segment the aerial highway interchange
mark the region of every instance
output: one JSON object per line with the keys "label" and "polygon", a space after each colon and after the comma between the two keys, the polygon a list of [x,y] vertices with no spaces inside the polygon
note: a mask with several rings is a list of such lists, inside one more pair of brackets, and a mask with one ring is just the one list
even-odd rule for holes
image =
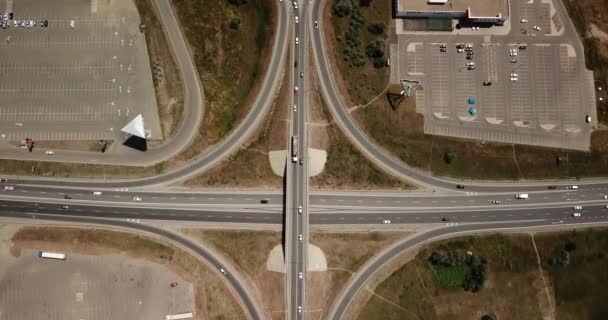
{"label": "aerial highway interchange", "polygon": [[[306,274],[309,227],[340,225],[346,229],[397,228],[401,225],[428,225],[432,228],[383,251],[353,277],[334,305],[331,314],[331,319],[342,319],[352,299],[374,272],[395,257],[413,248],[438,238],[489,231],[509,231],[530,228],[567,228],[577,225],[583,226],[602,225],[608,223],[608,181],[601,179],[585,180],[504,182],[460,181],[435,177],[404,164],[377,145],[354,123],[336,89],[324,41],[323,25],[315,27],[322,19],[325,0],[299,1],[277,1],[278,15],[271,62],[259,94],[247,116],[222,143],[175,170],[153,177],[126,180],[86,180],[21,177],[5,176],[0,184],[0,216],[6,217],[107,225],[155,235],[192,251],[214,268],[226,268],[229,272],[224,276],[251,319],[264,318],[258,304],[236,272],[204,246],[195,244],[183,236],[146,224],[148,220],[196,221],[229,227],[244,224],[279,226],[285,229],[285,246],[287,271],[285,300],[289,319],[306,319],[306,282],[297,277],[300,272]],[[298,87],[299,94],[291,96],[290,105],[297,105],[298,112],[291,113],[290,137],[298,136],[297,153],[301,162],[287,157],[285,189],[273,191],[185,191],[168,187],[172,183],[191,177],[208,169],[237,150],[259,125],[277,87],[281,72],[291,72],[291,87]],[[389,174],[414,183],[422,189],[412,192],[332,192],[310,191],[308,175],[307,106],[308,75],[300,76],[309,67],[309,43],[325,98],[334,117],[351,142],[369,159]],[[204,103],[203,91],[169,0],[155,0],[160,16],[185,84],[186,121],[172,140],[136,159],[111,155],[90,159],[78,152],[67,152],[55,157],[57,161],[105,164],[154,164],[166,159],[184,149],[199,125]],[[17,159],[36,159],[35,155],[23,153]],[[566,32],[575,33],[572,23],[566,22]],[[516,194],[529,194],[529,199],[516,199]],[[579,42],[575,50],[582,56],[582,46]],[[581,217],[572,217],[575,211],[581,213]],[[299,23],[292,22],[295,16],[299,16]],[[296,67],[283,70],[285,65]]]}

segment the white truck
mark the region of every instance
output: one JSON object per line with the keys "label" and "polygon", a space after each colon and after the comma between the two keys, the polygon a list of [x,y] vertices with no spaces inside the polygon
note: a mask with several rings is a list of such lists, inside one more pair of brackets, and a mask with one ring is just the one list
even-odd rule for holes
{"label": "white truck", "polygon": [[519,194],[515,195],[515,198],[518,199],[528,199],[529,197],[529,195],[527,194]]}
{"label": "white truck", "polygon": [[38,257],[50,259],[64,260],[66,259],[66,255],[62,253],[57,253],[40,251],[38,253]]}
{"label": "white truck", "polygon": [[298,146],[298,137],[296,136],[292,136],[291,143],[291,150],[292,162],[296,163],[297,161],[298,163],[298,154],[297,156],[298,150],[297,152]]}

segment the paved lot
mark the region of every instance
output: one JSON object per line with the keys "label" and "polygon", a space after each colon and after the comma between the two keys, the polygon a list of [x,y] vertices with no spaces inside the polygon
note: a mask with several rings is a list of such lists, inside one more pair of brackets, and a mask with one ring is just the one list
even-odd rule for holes
{"label": "paved lot", "polygon": [[[192,311],[194,307],[192,287],[185,282],[179,281],[180,285],[172,289],[168,284],[179,279],[164,267],[156,264],[115,255],[107,256],[86,256],[70,254],[65,261],[38,258],[35,251],[23,250],[19,258],[15,258],[5,253],[0,253],[4,260],[0,268],[0,320],[36,319],[53,320],[73,319],[77,320],[138,319],[164,319],[165,315]],[[4,249],[0,244],[0,251],[9,251],[4,243]]]}
{"label": "paved lot", "polygon": [[[589,150],[590,143],[589,139],[595,120],[595,98],[592,73],[584,68],[584,56],[575,49],[577,39],[575,33],[564,34],[563,19],[549,1],[512,0],[511,5],[512,12],[511,31],[506,35],[492,35],[492,30],[481,30],[478,35],[464,35],[441,33],[411,33],[398,35],[398,44],[390,48],[399,50],[398,54],[392,53],[391,79],[408,79],[421,81],[425,91],[417,93],[417,111],[425,114],[424,133],[474,139],[584,150]],[[466,52],[458,53],[456,47],[459,43],[472,45],[471,61],[466,59]],[[467,70],[467,62],[475,63],[474,70]],[[440,44],[446,44],[447,52],[440,52]],[[593,123],[586,123],[585,115],[591,115]],[[541,31],[532,30],[535,25],[541,26]],[[475,98],[475,104],[469,103],[469,98]],[[491,82],[490,86],[484,86],[482,82]],[[528,23],[519,23],[524,17]],[[524,49],[519,48],[521,44],[526,44]]]}
{"label": "paved lot", "polygon": [[[119,130],[138,114],[143,113],[147,128],[151,133],[151,138],[161,138],[158,115],[144,35],[139,31],[139,17],[132,1],[64,0],[54,1],[21,0],[17,1],[4,0],[0,8],[14,12],[14,19],[6,29],[0,29],[0,141],[22,140],[28,137],[38,140],[81,140],[114,139],[120,136]],[[14,20],[36,20],[37,27],[14,27]],[[48,27],[40,27],[40,20],[48,20]],[[74,27],[69,26],[73,19]]]}

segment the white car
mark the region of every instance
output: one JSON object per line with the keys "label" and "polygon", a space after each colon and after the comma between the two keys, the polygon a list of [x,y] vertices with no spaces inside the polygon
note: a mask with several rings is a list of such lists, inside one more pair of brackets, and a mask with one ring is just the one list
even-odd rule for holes
{"label": "white car", "polygon": [[528,22],[528,20],[526,19],[522,19],[521,18],[520,23],[524,24]]}
{"label": "white car", "polygon": [[298,5],[297,1],[294,1],[293,4],[295,9],[298,9]]}
{"label": "white car", "polygon": [[54,153],[54,151],[47,151],[46,150],[45,155],[53,155]]}
{"label": "white car", "polygon": [[63,209],[65,210],[69,208],[69,206],[65,205],[63,205],[62,208]]}
{"label": "white car", "polygon": [[383,224],[389,224],[392,222],[389,220],[383,220]]}
{"label": "white car", "polygon": [[518,74],[516,73],[511,73],[511,77],[518,77]]}
{"label": "white car", "polygon": [[299,21],[299,20],[298,16],[295,16],[294,20],[295,18],[295,23],[298,23]]}
{"label": "white car", "polygon": [[299,39],[297,36],[295,39],[295,44],[298,45],[299,43]]}
{"label": "white car", "polygon": [[297,107],[294,103],[293,107],[293,111],[296,112],[297,112]]}
{"label": "white car", "polygon": [[132,199],[135,201],[140,202],[142,200],[141,197],[136,196]]}
{"label": "white car", "polygon": [[298,214],[302,214],[303,212],[303,207],[302,206],[298,206]]}
{"label": "white car", "polygon": [[582,210],[582,206],[577,206],[579,205],[573,207],[575,211],[576,210]]}
{"label": "white car", "polygon": [[318,21],[315,20],[314,23],[314,27],[318,29],[319,25]]}
{"label": "white car", "polygon": [[76,21],[72,20],[70,22],[70,28],[75,28],[75,22]]}
{"label": "white car", "polygon": [[581,213],[576,212],[571,215],[574,217],[581,217]]}
{"label": "white car", "polygon": [[298,237],[299,242],[302,242],[303,240],[303,236],[301,233]]}
{"label": "white car", "polygon": [[588,114],[585,118],[586,123],[591,123],[592,121],[592,120],[591,116],[588,116]]}
{"label": "white car", "polygon": [[302,279],[303,277],[303,273],[301,272],[300,271],[298,275],[299,279]]}
{"label": "white car", "polygon": [[466,44],[466,48],[471,49],[472,49],[472,44]]}
{"label": "white car", "polygon": [[578,186],[577,185],[573,185],[566,188],[572,190],[577,190],[578,188]]}
{"label": "white car", "polygon": [[298,313],[301,313],[302,311],[302,307],[300,306],[298,306]]}
{"label": "white car", "polygon": [[516,77],[512,77],[511,76],[510,81],[516,81],[519,79]]}
{"label": "white car", "polygon": [[5,185],[4,190],[8,191],[12,191],[14,190],[14,186],[6,186]]}
{"label": "white car", "polygon": [[98,191],[96,191],[92,193],[94,194],[92,195],[98,196],[102,195],[102,192]]}
{"label": "white car", "polygon": [[464,49],[460,48],[458,48],[457,51],[459,53],[463,53],[464,51]]}
{"label": "white car", "polygon": [[219,268],[219,271],[224,275],[226,275],[226,273],[225,269],[221,268]]}
{"label": "white car", "polygon": [[603,195],[603,199],[608,199],[608,195]]}
{"label": "white car", "polygon": [[473,62],[468,62],[467,61],[466,66],[473,66],[476,64]]}
{"label": "white car", "polygon": [[541,28],[538,26],[533,26],[533,29],[537,31],[541,31]]}

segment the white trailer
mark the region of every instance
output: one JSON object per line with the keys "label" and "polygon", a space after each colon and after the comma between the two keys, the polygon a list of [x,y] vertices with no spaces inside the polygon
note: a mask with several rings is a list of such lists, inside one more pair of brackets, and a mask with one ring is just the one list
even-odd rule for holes
{"label": "white trailer", "polygon": [[64,260],[66,259],[66,255],[62,253],[58,253],[48,252],[39,251],[38,253],[38,257],[51,259]]}

